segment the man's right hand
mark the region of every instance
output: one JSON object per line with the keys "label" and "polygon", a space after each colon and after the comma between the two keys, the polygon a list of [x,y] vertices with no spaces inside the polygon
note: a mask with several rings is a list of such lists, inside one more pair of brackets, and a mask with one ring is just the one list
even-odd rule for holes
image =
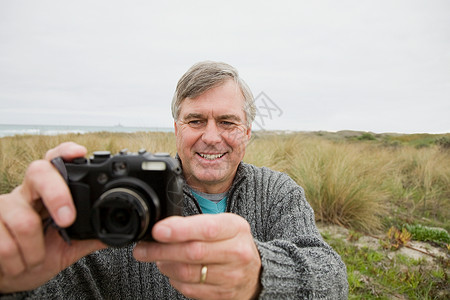
{"label": "man's right hand", "polygon": [[0,293],[6,293],[30,290],[36,288],[49,280],[61,271],[89,253],[107,247],[98,240],[72,241],[72,245],[67,244],[59,235],[57,231],[51,227],[44,233],[42,220],[50,215],[58,226],[63,227],[70,226],[75,220],[76,212],[69,189],[63,178],[51,163],[51,159],[59,156],[67,160],[86,155],[86,149],[79,145],[69,142],[60,145],[48,151],[44,160],[35,161],[29,165],[22,184],[8,194],[0,195]]}

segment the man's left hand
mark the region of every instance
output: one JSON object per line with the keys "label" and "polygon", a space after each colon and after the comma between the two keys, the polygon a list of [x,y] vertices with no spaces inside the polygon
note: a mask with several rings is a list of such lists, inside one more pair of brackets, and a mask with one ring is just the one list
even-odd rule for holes
{"label": "man's left hand", "polygon": [[134,255],[137,260],[148,262],[156,262],[158,267],[163,274],[169,277],[171,283],[176,289],[189,298],[204,299],[252,299],[257,297],[261,288],[260,282],[261,260],[256,246],[253,240],[248,222],[240,216],[228,213],[213,215],[205,214],[186,217],[169,217],[155,224],[152,230],[153,238],[160,243],[146,242],[139,242],[134,251]]}

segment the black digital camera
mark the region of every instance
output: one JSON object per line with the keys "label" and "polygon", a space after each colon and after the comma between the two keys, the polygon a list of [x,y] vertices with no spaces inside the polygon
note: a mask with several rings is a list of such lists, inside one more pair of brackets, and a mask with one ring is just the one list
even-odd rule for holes
{"label": "black digital camera", "polygon": [[62,230],[63,236],[75,239],[99,239],[110,246],[121,247],[139,240],[152,240],[151,230],[154,224],[165,217],[182,214],[183,199],[181,169],[179,162],[168,154],[160,153],[152,154],[141,149],[138,153],[129,153],[124,149],[118,154],[113,156],[107,151],[97,151],[89,160],[83,157],[77,158],[69,162],[64,162],[59,158],[52,161],[55,166],[66,180],[71,192],[77,212],[76,221],[69,227]]}

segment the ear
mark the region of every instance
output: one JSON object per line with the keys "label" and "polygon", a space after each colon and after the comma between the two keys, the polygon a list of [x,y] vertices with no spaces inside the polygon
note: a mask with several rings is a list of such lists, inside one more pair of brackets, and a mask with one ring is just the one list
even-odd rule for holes
{"label": "ear", "polygon": [[174,121],[174,128],[175,135],[176,137],[177,133],[178,130],[176,121]]}
{"label": "ear", "polygon": [[251,138],[251,130],[252,126],[250,125],[247,129],[246,134],[247,138],[247,142],[249,142]]}

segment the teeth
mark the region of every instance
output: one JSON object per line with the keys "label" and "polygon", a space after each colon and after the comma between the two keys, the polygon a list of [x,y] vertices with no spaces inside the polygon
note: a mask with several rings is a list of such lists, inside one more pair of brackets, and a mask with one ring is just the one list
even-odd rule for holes
{"label": "teeth", "polygon": [[225,154],[203,154],[199,153],[199,155],[203,158],[207,159],[208,160],[213,160],[221,157]]}

